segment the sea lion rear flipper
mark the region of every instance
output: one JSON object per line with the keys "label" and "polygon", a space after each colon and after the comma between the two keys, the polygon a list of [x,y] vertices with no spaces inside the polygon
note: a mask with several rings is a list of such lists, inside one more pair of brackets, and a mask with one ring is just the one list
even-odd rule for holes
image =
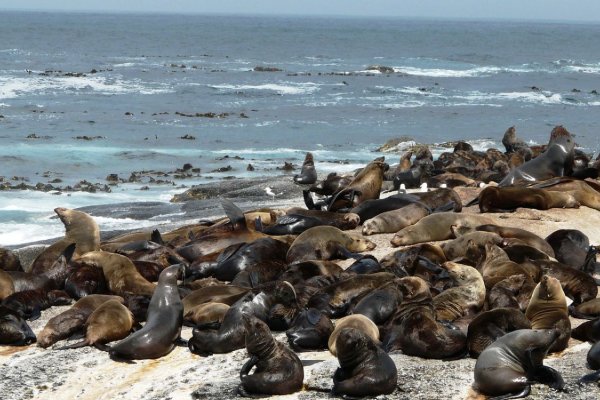
{"label": "sea lion rear flipper", "polygon": [[489,397],[488,400],[506,400],[522,398],[528,397],[531,391],[531,387],[532,386],[528,385],[520,392],[516,393],[510,393],[505,395],[494,397]]}
{"label": "sea lion rear flipper", "polygon": [[233,226],[234,230],[245,229],[246,227],[246,220],[243,211],[238,207],[230,200],[222,197],[221,202],[222,207],[230,221]]}
{"label": "sea lion rear flipper", "polygon": [[164,242],[162,237],[158,229],[156,229],[152,231],[152,232],[150,240],[151,241],[158,244],[163,245],[164,245]]}
{"label": "sea lion rear flipper", "polygon": [[74,344],[65,346],[58,348],[58,350],[64,350],[80,348],[88,345],[90,344],[86,341],[88,340],[84,340]]}
{"label": "sea lion rear flipper", "polygon": [[597,371],[583,376],[577,381],[580,383],[584,384],[597,382],[600,378],[600,370]]}
{"label": "sea lion rear flipper", "polygon": [[105,344],[98,343],[94,343],[94,347],[101,351],[108,352],[111,348],[111,347]]}
{"label": "sea lion rear flipper", "polygon": [[470,201],[464,205],[466,206],[464,207],[467,207],[475,205],[479,203],[479,197],[476,197]]}
{"label": "sea lion rear flipper", "polygon": [[560,373],[554,369],[548,366],[541,365],[529,374],[528,379],[533,380],[540,383],[545,384],[554,389],[560,391],[565,387],[565,383]]}

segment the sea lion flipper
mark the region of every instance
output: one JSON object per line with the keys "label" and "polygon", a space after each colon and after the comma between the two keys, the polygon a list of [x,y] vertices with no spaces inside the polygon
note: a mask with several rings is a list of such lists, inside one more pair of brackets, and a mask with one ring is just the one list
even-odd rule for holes
{"label": "sea lion flipper", "polygon": [[311,195],[309,190],[303,190],[303,196],[305,204],[308,210],[313,210],[317,209],[317,208]]}
{"label": "sea lion flipper", "polygon": [[541,365],[533,371],[532,370],[530,378],[540,383],[545,384],[556,390],[561,390],[565,387],[565,383],[560,373],[554,369],[548,366]]}
{"label": "sea lion flipper", "polygon": [[259,360],[260,359],[256,356],[254,355],[250,357],[250,358],[242,367],[240,371],[240,378],[243,376],[248,375],[250,371],[256,364]]}
{"label": "sea lion flipper", "polygon": [[164,242],[162,237],[158,229],[156,229],[152,231],[151,238],[150,240],[155,243],[162,245],[164,245]]}
{"label": "sea lion flipper", "polygon": [[188,347],[188,341],[184,339],[179,336],[174,342],[175,345],[179,347]]}
{"label": "sea lion flipper", "polygon": [[58,348],[58,350],[64,350],[80,348],[89,345],[89,344],[86,339],[81,341],[74,344],[65,346]]}
{"label": "sea lion flipper", "polygon": [[600,378],[600,370],[597,371],[583,376],[577,381],[580,383],[584,384],[597,382]]}
{"label": "sea lion flipper", "polygon": [[94,347],[99,350],[101,351],[108,352],[110,351],[111,347],[105,344],[98,343],[94,343]]}
{"label": "sea lion flipper", "polygon": [[242,229],[246,229],[246,220],[243,211],[230,200],[222,197],[221,202],[222,207],[234,228],[234,230]]}
{"label": "sea lion flipper", "polygon": [[66,247],[61,256],[65,258],[65,259],[68,264],[72,258],[76,248],[76,243],[72,243]]}
{"label": "sea lion flipper", "polygon": [[529,395],[531,391],[531,387],[532,386],[528,385],[520,392],[516,393],[510,393],[505,395],[493,397],[489,397],[488,400],[506,400],[522,398],[529,396]]}

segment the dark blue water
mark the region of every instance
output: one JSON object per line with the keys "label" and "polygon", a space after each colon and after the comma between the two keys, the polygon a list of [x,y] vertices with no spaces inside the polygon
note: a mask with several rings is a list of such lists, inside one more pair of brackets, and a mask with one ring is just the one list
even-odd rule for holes
{"label": "dark blue water", "polygon": [[[23,13],[0,12],[0,148],[3,176],[24,176],[34,183],[59,178],[69,184],[80,180],[101,181],[111,172],[126,177],[134,170],[153,169],[172,170],[189,162],[203,171],[193,184],[223,176],[209,171],[230,164],[239,176],[273,175],[285,159],[300,163],[305,151],[314,151],[319,171],[340,169],[332,160],[349,159],[348,170],[373,158],[372,150],[390,138],[406,134],[425,144],[466,139],[482,147],[498,144],[506,128],[515,124],[520,138],[544,144],[553,125],[562,124],[577,135],[578,144],[590,152],[600,149],[599,129],[600,85],[600,25],[500,22],[414,21],[402,19],[370,19]],[[74,206],[130,200],[166,200],[178,189],[171,187],[139,191],[139,184],[122,185],[113,195],[81,196],[63,200],[43,194],[0,194],[0,243],[15,243],[7,237],[17,223],[29,227],[42,212],[49,214],[56,203]],[[187,117],[198,113],[223,114],[221,118]],[[225,155],[240,155],[244,161],[215,160]],[[391,67],[383,73],[367,69],[373,65]],[[94,141],[75,140],[75,136],[102,136]],[[255,72],[257,66],[280,69],[275,72]],[[252,174],[244,170],[249,161],[258,169]],[[179,139],[185,135],[195,136],[195,140]],[[32,133],[42,139],[26,139]]]}

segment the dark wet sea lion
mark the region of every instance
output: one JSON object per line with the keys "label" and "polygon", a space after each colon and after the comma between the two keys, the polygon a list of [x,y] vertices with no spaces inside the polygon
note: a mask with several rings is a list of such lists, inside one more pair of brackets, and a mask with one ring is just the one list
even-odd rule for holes
{"label": "dark wet sea lion", "polygon": [[510,308],[498,308],[483,312],[476,316],[468,325],[467,340],[467,345],[471,358],[478,358],[482,351],[495,341],[507,333],[521,329],[531,329],[531,323],[519,309]]}
{"label": "dark wet sea lion", "polygon": [[100,249],[100,240],[99,227],[93,218],[89,215],[80,211],[63,208],[55,208],[55,212],[65,226],[65,237],[45,249],[33,262],[31,269],[33,273],[38,274],[42,273],[52,266],[66,247],[73,243],[77,244],[74,256],[76,258],[90,251],[96,251]]}
{"label": "dark wet sea lion", "polygon": [[77,261],[71,264],[73,270],[66,280],[64,288],[69,295],[75,299],[79,299],[89,295],[108,293],[108,287],[102,269],[91,265],[83,264]]}
{"label": "dark wet sea lion", "polygon": [[399,209],[410,204],[419,202],[419,198],[411,194],[400,194],[380,199],[371,199],[363,202],[349,211],[356,214],[360,217],[360,221],[363,222],[385,212]]}
{"label": "dark wet sea lion", "polygon": [[[251,316],[243,316],[246,334],[245,335],[245,345],[250,358],[243,366],[240,372],[241,384],[239,388],[240,394],[245,396],[254,394],[271,395],[281,395],[294,393],[302,389],[304,374],[303,366],[297,355],[283,344],[274,339],[268,327],[263,321]],[[256,367],[254,373],[250,374],[252,367]]]}
{"label": "dark wet sea lion", "polygon": [[291,326],[286,332],[288,342],[294,351],[300,351],[321,350],[327,348],[328,339],[333,331],[334,327],[330,319],[322,313],[313,308],[309,308],[302,311],[297,315]]}
{"label": "dark wet sea lion", "polygon": [[560,373],[550,367],[543,365],[543,360],[551,346],[557,338],[559,333],[554,330],[537,330],[523,329],[508,333],[497,340],[485,349],[480,355],[475,365],[474,374],[474,388],[487,396],[514,396],[510,398],[526,397],[530,392],[532,382],[536,382],[546,384],[555,389],[562,390],[564,383]]}
{"label": "dark wet sea lion", "polygon": [[28,345],[36,341],[36,337],[35,335],[27,323],[18,313],[11,309],[0,304],[0,345],[6,345],[21,346]]}
{"label": "dark wet sea lion", "polygon": [[136,359],[154,359],[162,357],[170,352],[174,347],[174,343],[179,339],[183,320],[183,306],[177,288],[177,280],[182,267],[178,265],[174,265],[167,268],[162,272],[148,308],[147,321],[143,328],[135,332],[112,346],[109,351],[111,358]]}
{"label": "dark wet sea lion", "polygon": [[336,321],[334,329],[328,340],[328,348],[331,354],[337,357],[337,341],[341,331],[346,328],[353,328],[360,331],[371,339],[375,343],[379,343],[379,330],[376,324],[371,320],[365,316],[360,314],[354,314],[342,318]]}
{"label": "dark wet sea lion", "polygon": [[589,300],[582,303],[576,305],[572,305],[570,309],[572,315],[578,318],[583,318],[588,319],[598,317],[600,317],[600,298],[594,298]]}
{"label": "dark wet sea lion", "polygon": [[137,270],[131,260],[122,255],[100,251],[91,251],[79,258],[80,262],[102,269],[106,281],[111,292],[120,296],[125,293],[143,295],[152,295],[156,287],[156,285],[147,281]]}
{"label": "dark wet sea lion", "polygon": [[42,311],[54,305],[66,305],[70,304],[72,300],[65,291],[57,290],[48,290],[44,288],[41,289],[29,290],[17,292],[14,293],[4,299],[1,304],[15,311],[25,319],[34,320],[40,317]]}
{"label": "dark wet sea lion", "polygon": [[494,221],[488,217],[480,215],[449,212],[442,212],[430,215],[422,219],[414,225],[405,228],[396,233],[391,241],[393,246],[408,245],[425,242],[446,240],[453,238],[452,226],[476,227],[485,224],[490,224]]}
{"label": "dark wet sea lion", "polygon": [[449,261],[441,265],[447,270],[455,285],[455,286],[444,291],[433,298],[433,304],[437,320],[448,321],[454,321],[465,316],[475,316],[483,307],[486,296],[486,290],[483,279],[479,271],[470,266]]}
{"label": "dark wet sea lion", "polygon": [[586,383],[597,382],[600,378],[600,342],[595,342],[592,346],[588,352],[586,358],[587,364],[589,368],[596,370],[596,372],[584,376],[578,381],[581,383]]}
{"label": "dark wet sea lion", "polygon": [[329,196],[345,188],[352,181],[354,177],[350,175],[339,175],[334,172],[328,175],[324,180],[310,187],[309,191],[315,193],[319,195]]}
{"label": "dark wet sea lion", "polygon": [[560,229],[555,231],[545,239],[554,250],[556,260],[562,263],[587,272],[593,273],[595,268],[595,256],[598,250],[596,247],[590,246],[588,237],[582,231],[571,229]]}
{"label": "dark wet sea lion", "polygon": [[571,337],[584,342],[587,341],[594,343],[600,341],[600,317],[598,317],[593,320],[588,321],[584,323],[573,329],[571,333]]}
{"label": "dark wet sea lion", "polygon": [[553,249],[544,239],[533,233],[524,229],[502,226],[491,224],[486,224],[475,227],[477,231],[495,232],[504,238],[516,238],[533,247],[543,252],[552,257],[555,256]]}
{"label": "dark wet sea lion", "polygon": [[396,388],[398,379],[396,366],[390,357],[380,348],[369,337],[359,330],[352,328],[345,328],[340,333],[337,340],[338,358],[340,365],[333,377],[334,384],[333,389],[333,394],[356,397],[371,396],[377,396],[383,394],[391,394]]}
{"label": "dark wet sea lion", "polygon": [[316,259],[325,260],[336,258],[348,258],[348,253],[374,250],[375,244],[368,240],[357,236],[348,234],[341,230],[330,226],[319,226],[307,230],[298,236],[291,245],[287,254],[287,262],[291,263]]}
{"label": "dark wet sea lion", "polygon": [[547,210],[551,208],[579,208],[580,204],[572,193],[568,192],[562,192],[531,188],[515,187],[500,187],[488,186],[479,193],[479,207],[481,212],[504,212],[514,210],[519,207],[526,208],[531,208],[541,210]]}
{"label": "dark wet sea lion", "polygon": [[298,207],[293,207],[286,210],[286,215],[301,215],[315,218],[321,221],[321,225],[330,225],[338,228],[342,230],[347,230],[354,229],[360,222],[360,218],[358,215],[351,213],[339,213],[320,210],[308,210]]}
{"label": "dark wet sea lion", "polygon": [[85,339],[77,343],[60,348],[63,349],[73,349],[91,345],[101,350],[106,350],[110,349],[104,344],[114,341],[123,339],[129,335],[134,323],[134,319],[130,310],[118,300],[112,299],[103,303],[92,312],[85,323]]}
{"label": "dark wet sea lion", "polygon": [[362,231],[363,235],[370,235],[380,233],[395,233],[406,227],[414,224],[431,213],[430,209],[420,203],[413,203],[398,209],[381,213],[374,217],[364,221]]}
{"label": "dark wet sea lion", "polygon": [[361,170],[348,185],[348,186],[334,194],[331,199],[327,208],[328,211],[336,211],[343,208],[352,208],[357,206],[363,202],[370,199],[378,199],[380,194],[385,171],[388,166],[383,160],[374,160]]}
{"label": "dark wet sea lion", "polygon": [[83,326],[91,313],[103,303],[110,300],[117,300],[123,303],[123,298],[111,295],[92,294],[78,300],[72,307],[60,314],[52,318],[48,321],[43,329],[37,336],[38,346],[46,348],[52,345],[58,341],[69,337]]}
{"label": "dark wet sea lion", "polygon": [[392,281],[383,285],[367,294],[353,307],[352,312],[354,314],[361,314],[367,317],[377,325],[383,325],[395,312],[402,299],[402,293],[396,281]]}
{"label": "dark wet sea lion", "polygon": [[460,330],[447,327],[436,320],[429,284],[419,277],[406,277],[400,279],[400,285],[403,295],[403,300],[395,314],[385,327],[386,333],[382,340],[386,352],[401,350],[404,354],[426,358],[442,359],[455,357],[464,353],[466,349],[466,337]]}
{"label": "dark wet sea lion", "polygon": [[559,335],[548,351],[551,352],[558,352],[563,350],[567,347],[569,339],[571,335],[571,328],[565,295],[563,291],[560,283],[557,279],[544,275],[534,290],[528,307],[525,315],[531,322],[532,329],[553,329],[559,332]]}
{"label": "dark wet sea lion", "polygon": [[295,183],[304,184],[314,184],[317,179],[317,175],[315,167],[312,153],[308,152],[307,151],[302,167],[300,175],[295,175],[293,179]]}

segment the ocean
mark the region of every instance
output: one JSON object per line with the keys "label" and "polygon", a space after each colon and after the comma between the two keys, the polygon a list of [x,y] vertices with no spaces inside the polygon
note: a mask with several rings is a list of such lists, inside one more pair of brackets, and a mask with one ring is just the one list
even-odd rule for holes
{"label": "ocean", "polygon": [[[83,180],[104,184],[111,173],[126,181],[133,171],[169,172],[163,185],[146,181],[120,183],[109,193],[64,193],[32,191],[0,191],[0,245],[14,245],[61,236],[63,227],[53,216],[53,208],[117,205],[138,202],[166,202],[192,184],[215,182],[230,176],[249,178],[277,175],[285,161],[300,165],[306,151],[314,152],[318,172],[351,171],[379,155],[373,151],[389,139],[406,135],[421,143],[433,144],[464,139],[480,149],[499,147],[504,130],[515,124],[518,136],[530,143],[545,143],[553,126],[561,124],[575,134],[578,145],[590,154],[600,151],[599,126],[600,94],[600,24],[541,23],[510,21],[435,21],[431,20],[190,15],[0,12],[0,175],[10,182],[75,184]],[[99,216],[101,229],[126,229],[153,225],[153,220],[135,220],[125,214]],[[186,180],[178,180],[173,173],[187,163],[198,169]],[[177,214],[167,215],[160,220],[177,221]],[[230,165],[231,171],[211,172]],[[389,162],[397,162],[397,155],[389,155]],[[245,170],[250,163],[256,170]]]}

